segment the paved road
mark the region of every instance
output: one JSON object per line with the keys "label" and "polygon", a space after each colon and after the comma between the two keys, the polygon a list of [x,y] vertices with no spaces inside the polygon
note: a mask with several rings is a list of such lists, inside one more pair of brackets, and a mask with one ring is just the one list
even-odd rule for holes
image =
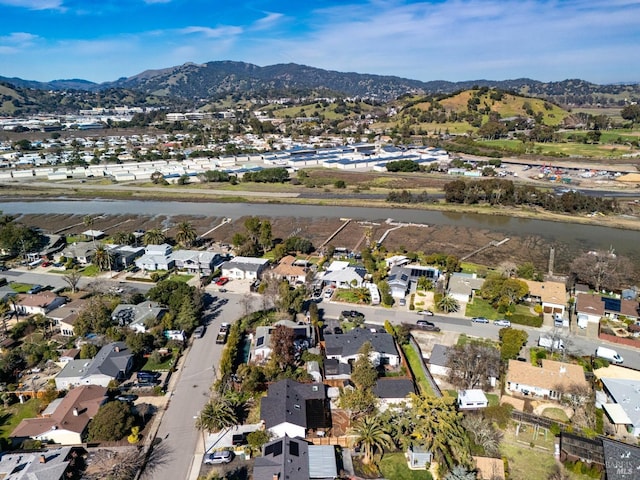
{"label": "paved road", "polygon": [[168,407],[164,413],[157,436],[167,452],[166,464],[163,468],[142,476],[142,480],[168,480],[197,478],[203,456],[203,436],[195,427],[196,418],[210,396],[210,388],[215,380],[223,346],[215,343],[216,335],[221,322],[232,322],[238,319],[243,312],[237,300],[240,296],[215,293],[216,297],[206,309],[203,318],[207,326],[205,334],[201,339],[193,339],[191,346],[184,354],[178,373],[179,377],[172,392],[168,392],[170,398]]}
{"label": "paved road", "polygon": [[[568,352],[583,355],[593,355],[597,347],[603,344],[616,350],[624,359],[624,366],[635,369],[640,371],[640,350],[604,342],[598,339],[587,338],[576,334],[565,327],[559,334],[563,339]],[[500,328],[491,324],[474,324],[467,318],[461,315],[437,315],[427,318],[435,323],[444,331],[448,331],[497,340]],[[365,314],[365,322],[377,325],[384,325],[385,320],[389,320],[394,325],[405,323],[414,323],[422,317],[415,313],[402,308],[390,308],[363,306],[357,306],[355,309]],[[348,310],[353,308],[344,304],[324,301],[319,304],[319,309],[325,318],[338,318],[342,310]],[[531,327],[515,325],[513,327],[525,330],[529,335],[527,346],[536,346],[539,336],[544,333],[553,331],[553,328],[544,326],[540,329]]]}

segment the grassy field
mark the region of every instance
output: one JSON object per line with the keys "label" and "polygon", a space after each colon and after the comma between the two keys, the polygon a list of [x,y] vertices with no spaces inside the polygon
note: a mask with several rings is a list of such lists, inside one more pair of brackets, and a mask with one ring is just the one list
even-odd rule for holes
{"label": "grassy field", "polygon": [[550,407],[545,409],[542,413],[542,416],[558,421],[566,423],[570,420],[563,409],[558,408],[554,408]]}
{"label": "grassy field", "polygon": [[[555,156],[560,155],[571,157],[604,158],[616,158],[628,153],[638,152],[638,149],[627,145],[615,144],[606,144],[604,139],[598,144],[586,144],[573,142],[559,143],[535,143],[531,150],[536,153]],[[477,143],[483,146],[506,150],[517,154],[526,153],[524,149],[524,144],[519,140],[500,139],[496,140],[477,140]],[[621,135],[607,133],[607,138],[615,139]],[[583,132],[572,133],[579,136],[583,135]],[[628,133],[625,138],[633,139]]]}
{"label": "grassy field", "polygon": [[8,438],[9,436],[21,421],[26,418],[35,418],[40,411],[41,407],[41,401],[38,399],[29,399],[24,404],[16,403],[6,408],[0,408],[0,437],[4,438]]}
{"label": "grassy field", "polygon": [[408,345],[403,345],[402,347],[407,361],[413,373],[416,383],[418,386],[421,394],[434,396],[434,392],[430,384],[425,376],[421,367],[422,360],[419,357],[415,350]]}
{"label": "grassy field", "polygon": [[384,477],[384,478],[396,480],[431,480],[432,478],[430,472],[423,470],[410,470],[407,465],[407,460],[402,452],[396,452],[398,453],[385,454],[380,463],[380,471]]}
{"label": "grassy field", "polygon": [[[505,314],[499,313],[488,301],[475,297],[472,302],[467,304],[465,315],[469,317],[485,317],[491,320],[505,318]],[[531,316],[531,312],[529,307],[524,305],[516,305],[514,314]]]}

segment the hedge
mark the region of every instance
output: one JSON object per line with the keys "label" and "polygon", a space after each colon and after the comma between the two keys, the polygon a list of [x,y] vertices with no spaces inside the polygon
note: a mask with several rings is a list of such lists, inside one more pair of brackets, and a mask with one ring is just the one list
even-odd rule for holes
{"label": "hedge", "polygon": [[528,315],[518,314],[514,314],[508,317],[511,323],[540,328],[543,323],[543,317],[537,317]]}

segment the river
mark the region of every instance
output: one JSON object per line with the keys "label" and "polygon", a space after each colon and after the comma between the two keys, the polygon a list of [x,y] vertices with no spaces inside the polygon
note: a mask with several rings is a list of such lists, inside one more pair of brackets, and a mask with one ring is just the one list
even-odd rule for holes
{"label": "river", "polygon": [[394,221],[420,223],[431,225],[452,225],[491,230],[503,233],[507,236],[539,236],[551,243],[560,243],[584,250],[590,250],[614,248],[617,253],[630,257],[636,262],[640,261],[639,232],[603,226],[578,224],[526,219],[504,216],[416,210],[412,209],[298,205],[287,204],[215,203],[172,202],[125,200],[48,200],[44,201],[0,201],[0,210],[10,215],[31,214],[76,214],[80,215],[95,214],[134,214],[154,216],[191,215],[239,218],[244,216],[320,218],[344,218],[382,222],[391,217]]}

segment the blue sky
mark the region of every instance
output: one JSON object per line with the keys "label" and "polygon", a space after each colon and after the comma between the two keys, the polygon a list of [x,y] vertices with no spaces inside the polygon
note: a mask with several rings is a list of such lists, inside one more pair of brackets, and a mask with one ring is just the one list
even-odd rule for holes
{"label": "blue sky", "polygon": [[447,80],[502,79],[528,77],[544,81],[580,78],[599,83],[640,81],[640,0],[433,0],[429,1],[385,0],[0,0],[0,75],[43,81],[57,79],[80,78],[100,82],[190,62],[200,63],[219,60],[244,61],[262,66],[290,62],[333,70],[400,76],[420,80]]}

